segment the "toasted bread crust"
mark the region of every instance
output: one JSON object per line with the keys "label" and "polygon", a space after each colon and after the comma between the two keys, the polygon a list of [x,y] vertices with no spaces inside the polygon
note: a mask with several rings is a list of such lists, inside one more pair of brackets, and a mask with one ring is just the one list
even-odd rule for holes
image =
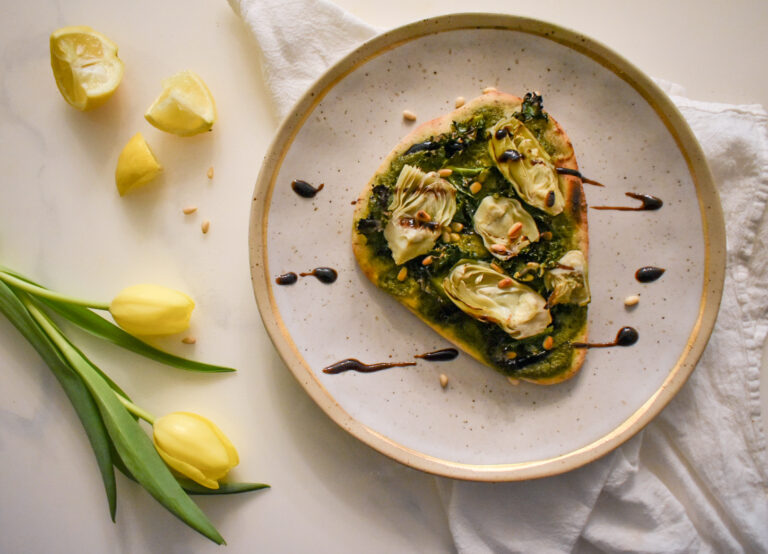
{"label": "toasted bread crust", "polygon": [[[387,172],[394,160],[403,154],[413,145],[450,131],[453,122],[467,120],[479,109],[490,107],[500,108],[509,116],[520,111],[523,100],[516,96],[493,90],[476,98],[457,109],[420,125],[402,139],[386,157],[357,199],[353,222],[367,216],[369,207],[368,201],[378,178]],[[565,208],[572,220],[574,232],[573,245],[588,256],[588,243],[587,208],[580,177],[561,174],[559,178],[566,202]],[[555,166],[579,171],[572,145],[565,132],[553,117],[548,114],[550,123],[543,137],[555,148],[553,159]],[[448,327],[442,327],[428,320],[418,309],[417,298],[402,295],[396,299],[443,337],[481,362],[488,365],[475,345],[471,344]],[[356,225],[352,233],[352,248],[361,270],[372,283],[379,286],[379,273],[376,261],[367,245],[366,237],[356,231]],[[570,366],[557,375],[545,378],[521,378],[527,381],[542,385],[556,384],[572,377],[579,371],[586,355],[586,349],[575,349]],[[587,338],[587,322],[573,337],[574,341],[585,342]]]}

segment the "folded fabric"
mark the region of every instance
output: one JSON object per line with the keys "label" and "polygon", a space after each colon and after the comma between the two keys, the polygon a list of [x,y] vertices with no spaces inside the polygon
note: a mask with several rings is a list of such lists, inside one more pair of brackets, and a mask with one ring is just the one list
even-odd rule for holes
{"label": "folded fabric", "polygon": [[[457,549],[466,553],[533,552],[768,552],[768,458],[760,411],[759,388],[761,351],[768,325],[768,250],[765,239],[768,235],[768,116],[762,107],[696,102],[683,97],[681,88],[662,82],[703,146],[720,191],[725,216],[728,248],[725,287],[719,317],[708,347],[688,383],[662,413],[638,435],[607,456],[570,473],[535,481],[493,484],[437,479]],[[234,10],[241,16],[260,45],[264,75],[281,118],[322,71],[378,31],[324,0],[229,0]]]}
{"label": "folded fabric", "polygon": [[278,116],[282,119],[289,111],[297,100],[324,71],[343,56],[376,34],[378,30],[331,3],[324,0],[228,0],[231,7],[244,21],[255,38],[261,50],[263,75],[270,90]]}

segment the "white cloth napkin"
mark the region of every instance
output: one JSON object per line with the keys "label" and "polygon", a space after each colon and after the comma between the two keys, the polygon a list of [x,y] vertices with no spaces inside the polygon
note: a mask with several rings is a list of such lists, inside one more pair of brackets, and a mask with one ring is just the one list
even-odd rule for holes
{"label": "white cloth napkin", "polygon": [[[760,359],[768,328],[768,236],[768,115],[762,107],[698,102],[683,97],[681,88],[662,82],[702,144],[719,188],[725,216],[728,247],[726,281],[719,317],[708,346],[692,377],[666,409],[636,437],[604,458],[564,475],[529,482],[489,484],[437,479],[457,549],[469,553],[530,552],[768,552],[768,460],[759,399]],[[363,41],[375,35],[378,31],[325,0],[228,0],[256,38],[261,49],[263,70],[280,117],[284,117],[298,98],[324,70]]]}

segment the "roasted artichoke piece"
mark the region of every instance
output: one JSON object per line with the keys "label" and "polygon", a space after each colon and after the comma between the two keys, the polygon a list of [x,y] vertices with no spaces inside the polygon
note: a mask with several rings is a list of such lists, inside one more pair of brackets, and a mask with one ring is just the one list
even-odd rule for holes
{"label": "roasted artichoke piece", "polygon": [[536,335],[545,331],[552,321],[545,299],[532,289],[495,270],[488,263],[463,261],[453,267],[443,282],[443,289],[450,299],[463,311],[473,317],[482,321],[495,323],[513,338],[520,339]]}
{"label": "roasted artichoke piece", "polygon": [[544,279],[546,288],[552,291],[547,301],[548,308],[558,304],[575,304],[581,306],[588,304],[591,299],[588,281],[588,274],[587,263],[582,252],[578,250],[571,250],[562,256],[558,262],[558,266],[546,273]]}
{"label": "roasted artichoke piece", "polygon": [[500,172],[512,185],[515,191],[524,202],[554,216],[562,212],[565,204],[564,196],[560,187],[558,175],[550,157],[532,133],[517,119],[511,118],[498,122],[491,131],[489,146],[490,154]]}
{"label": "roasted artichoke piece", "polygon": [[448,225],[456,212],[456,190],[454,186],[434,172],[425,173],[418,168],[408,165],[404,165],[398,177],[390,204],[391,216],[384,230],[384,234],[396,264],[401,264],[432,249],[444,226]]}
{"label": "roasted artichoke piece", "polygon": [[539,231],[533,218],[517,200],[504,197],[486,196],[480,203],[473,217],[474,229],[481,237],[485,246],[492,255],[501,260],[507,260],[515,256],[532,242],[539,241]]}

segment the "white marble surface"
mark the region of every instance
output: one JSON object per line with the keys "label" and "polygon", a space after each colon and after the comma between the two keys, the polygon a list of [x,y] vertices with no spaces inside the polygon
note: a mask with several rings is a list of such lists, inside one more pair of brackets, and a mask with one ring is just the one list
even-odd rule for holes
{"label": "white marble surface", "polygon": [[[237,375],[203,376],[169,369],[101,344],[75,331],[78,343],[147,410],[159,414],[187,408],[213,418],[237,444],[242,460],[233,477],[271,483],[271,490],[231,498],[204,498],[199,502],[228,541],[230,552],[335,552],[452,551],[452,542],[433,478],[401,466],[367,448],[335,426],[311,401],[280,361],[263,330],[251,291],[247,255],[247,231],[251,192],[262,157],[277,126],[260,74],[255,45],[224,1],[150,2],[2,0],[4,17],[0,21],[0,261],[55,288],[82,296],[107,299],[124,286],[146,280],[185,290],[198,301],[192,327],[198,344],[165,343],[174,351],[239,368]],[[0,552],[198,552],[216,548],[173,518],[141,489],[121,477],[118,482],[118,521],[111,523],[93,455],[77,418],[50,372],[6,320],[0,318],[0,354],[3,382],[0,388]],[[717,2],[538,2],[514,7],[517,14],[541,18],[581,31],[614,48],[647,73],[682,84],[693,99],[768,104],[768,74],[755,70],[768,42],[760,24],[768,19],[768,5],[758,0],[734,2],[724,11]],[[58,26],[88,23],[117,41],[127,73],[114,99],[98,110],[84,115],[66,106],[55,87],[48,62],[48,34]],[[165,135],[149,126],[141,117],[167,75],[188,67],[204,77],[216,98],[220,116],[212,134],[188,139]],[[343,0],[339,3],[370,23],[386,28],[427,16],[460,11],[511,11],[509,1],[444,1],[365,3]],[[167,169],[160,182],[130,197],[119,198],[113,184],[114,165],[121,147],[136,131],[142,131]],[[183,216],[180,209],[189,203],[199,206],[197,215]],[[202,236],[198,225],[210,218],[212,231]],[[212,182],[204,175],[210,165],[216,169]]]}

